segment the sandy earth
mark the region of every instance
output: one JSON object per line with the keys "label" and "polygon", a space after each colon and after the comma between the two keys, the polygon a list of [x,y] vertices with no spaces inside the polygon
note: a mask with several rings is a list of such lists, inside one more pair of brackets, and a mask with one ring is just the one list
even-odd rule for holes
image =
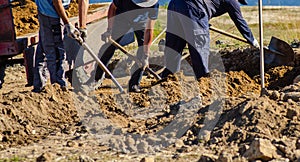
{"label": "sandy earth", "polygon": [[[38,94],[31,92],[32,87],[26,87],[26,75],[24,66],[17,64],[7,67],[5,81],[0,93],[0,161],[7,159],[18,161],[113,161],[138,161],[145,157],[149,160],[162,161],[218,161],[222,162],[237,161],[300,161],[300,83],[293,83],[293,79],[300,74],[300,64],[296,60],[293,66],[279,66],[266,69],[266,85],[268,90],[264,96],[260,97],[259,56],[259,50],[251,48],[224,50],[211,54],[211,60],[219,60],[210,68],[214,69],[210,77],[196,81],[189,75],[187,70],[161,81],[156,80],[150,76],[144,76],[142,83],[143,90],[141,94],[131,93],[120,94],[109,79],[104,79],[103,85],[98,89],[89,93],[83,92],[75,92],[71,86],[68,92],[61,91],[58,85],[48,85],[44,91]],[[37,21],[36,17],[20,18],[23,16],[15,16],[16,25],[18,35],[35,30],[38,24],[32,23]],[[126,90],[128,77],[121,77],[117,79]],[[21,10],[29,9],[32,14],[36,14],[33,8],[26,7]],[[31,22],[30,25],[23,25],[19,21]],[[221,59],[224,69],[219,63]],[[121,59],[118,64],[123,64]],[[26,3],[31,4],[31,0]],[[15,9],[19,9],[18,5]]]}

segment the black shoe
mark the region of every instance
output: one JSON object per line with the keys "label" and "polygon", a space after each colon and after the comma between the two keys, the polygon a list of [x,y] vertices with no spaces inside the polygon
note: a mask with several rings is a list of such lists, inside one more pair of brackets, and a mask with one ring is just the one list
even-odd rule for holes
{"label": "black shoe", "polygon": [[166,68],[165,68],[161,74],[160,75],[162,79],[169,77],[167,76],[174,73],[171,72],[171,71]]}
{"label": "black shoe", "polygon": [[211,74],[209,73],[207,73],[202,76],[197,78],[196,80],[199,81],[202,79],[200,78],[210,78],[211,76]]}
{"label": "black shoe", "polygon": [[141,91],[141,87],[137,85],[134,85],[129,87],[129,92],[131,92],[140,93]]}
{"label": "black shoe", "polygon": [[38,88],[35,87],[32,91],[32,92],[37,93],[38,93],[42,92],[45,88],[46,87]]}

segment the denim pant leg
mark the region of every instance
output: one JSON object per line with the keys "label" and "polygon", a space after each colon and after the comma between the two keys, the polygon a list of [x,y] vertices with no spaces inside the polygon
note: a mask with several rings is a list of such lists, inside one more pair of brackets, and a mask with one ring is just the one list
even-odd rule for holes
{"label": "denim pant leg", "polygon": [[[209,72],[208,64],[209,56],[209,30],[208,17],[205,10],[203,6],[199,5],[200,6],[195,6],[185,3],[185,1],[171,1],[169,5],[168,18],[168,26],[170,34],[167,33],[167,38],[171,39],[166,41],[166,46],[168,46],[168,43],[174,44],[178,41],[177,45],[178,45],[177,49],[183,48],[180,39],[188,43],[189,50],[191,57],[193,70],[196,78],[200,78]],[[172,64],[179,64],[180,60],[175,55],[172,60],[171,56],[166,59],[171,59],[174,63]],[[179,66],[171,65],[167,64],[167,68],[170,67],[174,67],[170,70],[178,70]],[[181,37],[178,39],[175,37]],[[168,51],[167,48],[165,54]],[[176,52],[182,52],[181,50]],[[173,62],[169,61],[171,64]]]}
{"label": "denim pant leg", "polygon": [[209,28],[208,17],[204,8],[200,6],[197,8],[191,7],[193,6],[188,6],[188,16],[190,20],[186,23],[185,20],[181,20],[182,24],[183,22],[188,25],[184,27],[184,31],[188,45],[189,51],[191,56],[192,64],[196,79],[200,79],[198,78],[205,76],[208,72],[209,74],[209,58],[210,50],[209,52],[210,45]]}
{"label": "denim pant leg", "polygon": [[59,18],[53,18],[45,16],[39,13],[40,31],[41,38],[42,44],[42,48],[46,58],[47,62],[47,67],[49,71],[51,84],[57,83],[61,86],[66,86],[65,78],[64,76],[65,72],[63,68],[63,63],[66,57],[65,56],[65,49],[64,51],[62,28],[61,23]]}
{"label": "denim pant leg", "polygon": [[[34,79],[33,82],[34,89],[39,90],[45,86],[46,82],[45,66],[46,66],[45,60],[45,56],[42,49],[42,41],[39,41],[38,45],[36,49],[35,56],[35,66],[33,70]],[[40,37],[40,33],[39,36]],[[38,38],[40,39],[42,38]]]}

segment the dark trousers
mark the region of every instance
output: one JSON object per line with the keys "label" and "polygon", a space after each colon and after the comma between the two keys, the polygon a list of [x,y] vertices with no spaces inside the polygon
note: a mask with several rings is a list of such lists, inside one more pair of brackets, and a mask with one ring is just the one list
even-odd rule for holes
{"label": "dark trousers", "polygon": [[191,57],[193,70],[197,79],[209,73],[208,63],[209,61],[209,42],[210,44],[208,17],[204,8],[199,5],[197,9],[195,6],[190,6],[184,1],[172,0],[169,4],[168,9],[167,24],[166,43],[166,47],[164,52],[166,68],[162,75],[165,77],[170,73],[174,73],[180,71],[181,54],[187,43],[188,47]]}
{"label": "dark trousers", "polygon": [[[141,59],[144,55],[143,51],[144,35],[144,31],[145,27],[144,24],[130,24],[127,22],[123,20],[117,21],[119,20],[115,20],[114,23],[114,27],[112,30],[112,39],[119,43],[122,39],[125,34],[132,29],[137,39],[138,47],[139,45],[137,52],[137,59]],[[105,51],[102,53],[104,54],[100,53],[102,55],[101,57],[100,59],[106,67],[113,56],[116,49],[115,45],[110,44],[105,46],[102,46],[106,48],[99,51]],[[131,87],[134,85],[139,85],[143,75],[144,71],[142,68],[138,67],[139,66],[135,63],[133,67],[134,71],[129,82],[129,87]],[[98,66],[96,72],[95,76],[95,80],[97,81],[103,77],[104,73],[102,69]]]}
{"label": "dark trousers", "polygon": [[34,80],[33,84],[35,89],[39,89],[45,86],[46,81],[45,72],[45,67],[46,65],[49,72],[51,84],[58,83],[61,87],[66,86],[65,76],[65,72],[63,66],[63,64],[66,58],[63,41],[63,32],[62,25],[59,18],[54,18],[43,15],[39,13],[38,16],[40,26],[39,33],[39,42],[36,51],[35,57]]}

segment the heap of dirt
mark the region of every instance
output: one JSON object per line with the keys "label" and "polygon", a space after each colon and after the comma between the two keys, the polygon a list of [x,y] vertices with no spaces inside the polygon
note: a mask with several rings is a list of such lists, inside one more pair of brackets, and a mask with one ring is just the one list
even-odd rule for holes
{"label": "heap of dirt", "polygon": [[[105,129],[104,133],[115,133],[126,132],[131,134],[150,135],[160,131],[174,120],[184,105],[198,96],[201,100],[199,109],[194,115],[190,127],[179,139],[175,144],[164,148],[177,155],[188,152],[195,152],[203,157],[195,159],[201,161],[205,158],[213,161],[224,156],[224,152],[234,161],[258,160],[267,161],[273,159],[280,159],[295,161],[299,156],[300,144],[299,140],[300,128],[300,83],[292,84],[293,79],[300,73],[300,66],[287,66],[271,67],[266,70],[266,84],[268,90],[264,96],[260,97],[259,57],[257,49],[251,48],[242,49],[226,50],[219,52],[222,57],[226,72],[213,71],[211,76],[200,79],[196,84],[181,73],[169,77],[165,80],[157,82],[150,78],[143,79],[142,88],[142,93],[116,94],[108,88],[104,87],[95,92],[95,97],[86,100],[89,96],[84,96],[77,101],[77,94],[72,91],[64,92],[56,85],[48,85],[44,91],[38,94],[31,92],[32,87],[25,87],[26,83],[25,67],[21,65],[7,66],[5,81],[0,92],[0,149],[4,150],[0,157],[13,157],[17,154],[5,150],[15,146],[23,146],[42,140],[49,140],[49,135],[63,133],[59,135],[57,141],[64,141],[65,135],[72,136],[68,146],[80,139],[84,139],[82,134],[78,132],[82,117],[97,118],[99,109],[106,120],[110,120],[119,130]],[[34,2],[28,0],[25,9],[16,4],[13,6],[14,14],[19,13],[16,28],[19,34],[36,31],[38,24],[32,23],[25,28],[20,22],[30,22],[37,21]],[[274,148],[275,153],[265,159],[267,155],[254,157],[254,152],[250,157],[251,151],[257,151],[252,143],[267,140],[270,148]],[[64,154],[58,153],[53,156],[64,157],[76,154],[77,150],[89,149],[88,144],[75,147],[69,147]],[[59,149],[58,142],[43,143],[45,148]],[[204,156],[192,146],[200,147],[210,152],[211,156]],[[128,152],[129,146],[122,145],[122,149],[114,145],[117,152]],[[97,157],[102,152],[98,143],[93,149]],[[32,150],[23,148],[14,148],[26,154],[31,154]],[[148,145],[147,141],[131,141],[131,143]],[[90,121],[89,122],[97,126],[102,124],[100,120]],[[87,129],[91,135],[99,130],[93,129]],[[224,80],[214,80],[217,76],[224,77]],[[85,112],[84,116],[80,115],[79,109]],[[206,128],[215,123],[210,130]],[[126,85],[128,81],[120,83]],[[28,16],[30,12],[33,16]],[[214,109],[220,105],[219,109]],[[38,158],[34,155],[33,159]]]}
{"label": "heap of dirt", "polygon": [[[237,157],[242,157],[253,141],[257,139],[267,139],[276,147],[280,157],[295,160],[296,143],[300,130],[300,84],[291,84],[292,79],[300,72],[299,67],[283,66],[271,68],[266,71],[266,78],[269,88],[265,96],[259,97],[260,92],[259,77],[253,73],[248,74],[249,67],[253,66],[252,58],[244,59],[244,64],[235,65],[236,70],[226,70],[226,72],[213,71],[210,77],[203,78],[196,83],[181,73],[169,77],[165,80],[157,82],[151,78],[145,78],[142,83],[143,89],[142,93],[116,94],[106,88],[100,88],[95,94],[97,102],[91,108],[84,98],[75,102],[76,95],[73,91],[64,92],[56,85],[48,85],[44,91],[38,94],[31,92],[31,87],[25,87],[26,79],[24,66],[16,65],[7,67],[5,81],[0,92],[0,126],[0,144],[3,149],[18,145],[27,145],[36,142],[54,132],[61,132],[68,134],[68,130],[75,130],[79,129],[76,125],[81,122],[78,112],[78,103],[82,103],[82,109],[86,110],[85,115],[90,116],[101,109],[105,118],[123,131],[133,134],[146,134],[150,135],[161,130],[175,119],[182,103],[192,100],[194,96],[200,95],[202,105],[197,112],[191,126],[180,139],[185,146],[199,145],[215,155],[220,155],[223,151],[231,150],[230,154]],[[202,129],[206,127],[205,121],[216,101],[221,100],[223,104],[218,111],[220,116],[216,121],[214,129],[199,140],[198,136]],[[258,52],[252,49],[241,50],[237,49],[222,56],[224,60],[232,60],[244,58],[243,53],[251,51]],[[225,78],[223,85],[219,80],[213,81],[218,75]],[[138,117],[132,117],[141,115],[133,112],[148,114],[148,118]],[[221,98],[215,98],[216,94],[222,94]],[[121,102],[116,102],[119,97],[123,98]],[[231,68],[225,64],[225,69]],[[227,90],[222,92],[222,88]]]}
{"label": "heap of dirt", "polygon": [[[16,36],[21,36],[30,33],[34,33],[38,32],[39,24],[37,16],[37,7],[34,1],[30,0],[24,0],[25,2],[26,3],[22,3],[22,1],[15,1],[11,2],[12,9],[13,15],[13,20],[15,27]],[[77,1],[72,1],[67,10],[66,11],[68,17],[71,17],[78,16],[78,6]],[[93,4],[89,6],[89,13],[98,8],[104,6],[100,4]]]}
{"label": "heap of dirt", "polygon": [[77,111],[74,106],[72,99],[71,93],[62,91],[59,85],[47,86],[43,92],[38,94],[31,92],[31,87],[25,87],[26,79],[24,66],[15,65],[11,67],[7,67],[6,72],[5,84],[0,93],[0,110],[1,114],[0,121],[0,136],[2,147],[10,147],[16,145],[20,145],[32,143],[44,138],[53,131],[62,131],[67,128],[70,124],[72,125],[78,121]]}

